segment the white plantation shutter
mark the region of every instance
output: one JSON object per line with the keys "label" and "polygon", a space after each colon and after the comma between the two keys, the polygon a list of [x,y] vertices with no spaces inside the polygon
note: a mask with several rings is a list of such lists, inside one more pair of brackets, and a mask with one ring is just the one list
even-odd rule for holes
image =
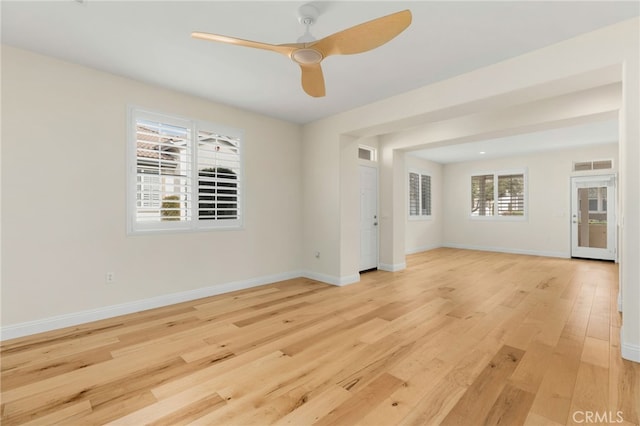
{"label": "white plantation shutter", "polygon": [[237,227],[241,225],[241,132],[206,123],[166,116],[155,113],[132,109],[130,122],[132,138],[129,153],[129,231],[133,233],[152,231],[202,229]]}
{"label": "white plantation shutter", "polygon": [[415,216],[419,215],[420,208],[419,207],[420,200],[419,195],[419,187],[420,183],[419,174],[411,172],[409,175],[409,216]]}
{"label": "white plantation shutter", "polygon": [[426,216],[431,216],[431,176],[425,175],[421,175],[421,215]]}
{"label": "white plantation shutter", "polygon": [[430,175],[413,172],[409,172],[409,216],[417,218],[431,216],[431,177]]}
{"label": "white plantation shutter", "polygon": [[190,219],[189,203],[191,202],[190,183],[191,160],[188,146],[190,139],[190,132],[189,128],[141,118],[137,118],[136,123],[136,221],[140,222],[155,223],[163,221],[185,221]]}
{"label": "white plantation shutter", "polygon": [[239,216],[239,205],[240,183],[238,178],[240,174],[240,142],[238,138],[219,135],[214,132],[201,130],[198,134],[198,220],[237,220]]}

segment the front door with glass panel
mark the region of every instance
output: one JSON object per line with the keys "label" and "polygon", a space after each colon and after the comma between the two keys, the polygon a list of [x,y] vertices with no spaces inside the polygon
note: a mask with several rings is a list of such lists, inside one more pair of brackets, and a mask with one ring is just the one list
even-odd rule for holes
{"label": "front door with glass panel", "polygon": [[571,255],[574,257],[607,260],[616,260],[616,252],[615,176],[610,174],[605,176],[591,176],[575,177],[571,178],[572,194],[571,230],[572,246]]}

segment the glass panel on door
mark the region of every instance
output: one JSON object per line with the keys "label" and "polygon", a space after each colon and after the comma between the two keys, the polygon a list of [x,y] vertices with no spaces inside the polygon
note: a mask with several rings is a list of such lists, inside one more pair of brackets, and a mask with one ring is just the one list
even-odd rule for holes
{"label": "glass panel on door", "polygon": [[598,248],[607,249],[607,187],[600,187],[594,187],[578,188],[578,247]]}

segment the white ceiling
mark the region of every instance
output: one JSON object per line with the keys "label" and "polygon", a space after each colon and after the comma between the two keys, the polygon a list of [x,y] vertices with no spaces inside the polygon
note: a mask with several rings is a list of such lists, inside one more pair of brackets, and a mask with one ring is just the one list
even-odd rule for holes
{"label": "white ceiling", "polygon": [[320,38],[354,25],[406,8],[413,12],[413,23],[405,32],[384,46],[363,54],[327,58],[323,63],[327,92],[325,98],[311,98],[302,91],[298,66],[286,58],[272,52],[191,39],[191,31],[205,31],[276,44],[295,42],[305,29],[297,21],[297,8],[305,2],[241,1],[83,1],[12,1],[2,0],[2,42],[74,62],[296,123],[309,122],[485,66],[608,25],[639,15],[639,2],[518,1],[514,2],[338,1],[318,2],[321,13],[318,23],[312,27],[312,34]]}
{"label": "white ceiling", "polygon": [[486,159],[527,155],[539,152],[584,146],[618,142],[618,123],[615,119],[610,121],[598,121],[579,125],[517,135],[513,136],[427,149],[410,152],[411,155],[426,159],[443,164]]}

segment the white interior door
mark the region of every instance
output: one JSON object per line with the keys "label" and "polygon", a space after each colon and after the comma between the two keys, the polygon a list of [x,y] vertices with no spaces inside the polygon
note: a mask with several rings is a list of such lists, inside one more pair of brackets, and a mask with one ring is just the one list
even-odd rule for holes
{"label": "white interior door", "polygon": [[610,174],[605,176],[572,177],[572,210],[571,214],[572,228],[572,257],[608,260],[616,260],[616,220],[615,209],[616,205],[615,194],[615,176]]}
{"label": "white interior door", "polygon": [[378,200],[378,185],[377,168],[363,165],[359,166],[360,182],[360,271],[377,268],[378,264],[378,214],[377,210]]}

